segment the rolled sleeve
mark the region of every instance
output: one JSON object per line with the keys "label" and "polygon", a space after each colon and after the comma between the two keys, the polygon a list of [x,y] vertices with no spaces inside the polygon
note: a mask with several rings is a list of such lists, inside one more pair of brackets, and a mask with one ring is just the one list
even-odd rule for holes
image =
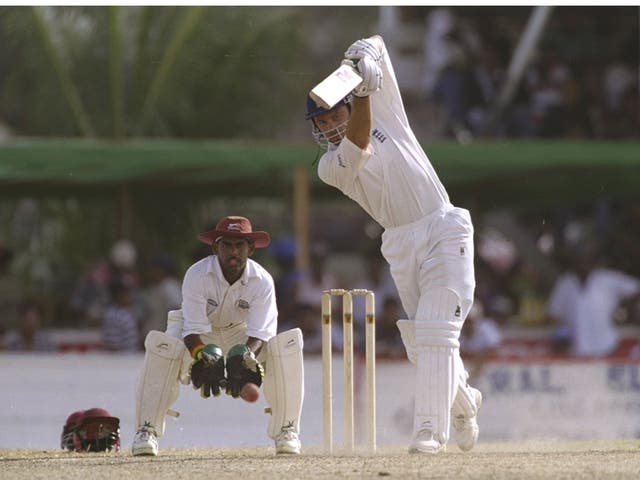
{"label": "rolled sleeve", "polygon": [[202,334],[211,332],[211,325],[207,317],[207,299],[204,286],[204,272],[199,268],[195,268],[197,264],[189,269],[185,275],[182,287],[182,310],[184,321],[182,334],[183,338],[191,334]]}

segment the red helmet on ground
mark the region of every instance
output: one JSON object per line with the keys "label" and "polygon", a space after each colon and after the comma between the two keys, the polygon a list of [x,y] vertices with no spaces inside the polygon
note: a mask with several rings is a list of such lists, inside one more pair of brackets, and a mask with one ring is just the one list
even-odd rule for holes
{"label": "red helmet on ground", "polygon": [[74,438],[74,434],[77,423],[79,419],[85,412],[85,410],[79,410],[70,414],[67,419],[63,427],[61,438],[61,448],[64,450],[75,451]]}
{"label": "red helmet on ground", "polygon": [[62,448],[78,452],[101,452],[114,450],[119,452],[120,448],[120,437],[119,418],[113,416],[106,410],[102,408],[89,408],[91,409],[77,411],[71,414],[68,418],[63,431],[61,442]]}

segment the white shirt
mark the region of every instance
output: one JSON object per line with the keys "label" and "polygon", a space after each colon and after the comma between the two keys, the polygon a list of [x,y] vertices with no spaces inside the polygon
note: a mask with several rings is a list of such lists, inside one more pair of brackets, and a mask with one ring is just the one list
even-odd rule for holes
{"label": "white shirt", "polygon": [[573,352],[578,355],[605,355],[611,352],[616,347],[618,340],[618,333],[613,321],[613,314],[620,302],[640,290],[640,281],[621,272],[605,269],[596,269],[588,277],[586,282],[583,286],[575,273],[567,273],[560,276],[551,293],[547,308],[549,314],[561,320],[571,333],[573,342]]}
{"label": "white shirt", "polygon": [[362,150],[345,137],[337,147],[332,145],[319,161],[318,174],[322,181],[337,188],[354,200],[375,220],[386,229],[414,222],[445,205],[449,204],[449,197],[430,162],[409,126],[394,71],[385,46],[382,60],[383,86],[381,90],[372,94],[371,99],[373,120],[371,142],[366,150]]}
{"label": "white shirt", "polygon": [[228,328],[241,323],[246,323],[246,335],[266,341],[277,334],[277,311],[273,278],[264,268],[252,259],[248,259],[242,276],[231,286],[224,277],[217,256],[211,255],[197,262],[188,269],[185,275],[182,287],[182,310],[184,321],[182,335],[209,333],[214,328]]}

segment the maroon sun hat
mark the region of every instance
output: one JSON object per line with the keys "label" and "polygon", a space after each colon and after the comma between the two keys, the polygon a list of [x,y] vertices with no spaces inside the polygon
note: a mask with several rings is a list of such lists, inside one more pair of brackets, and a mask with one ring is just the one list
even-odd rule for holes
{"label": "maroon sun hat", "polygon": [[270,242],[270,238],[268,233],[264,231],[253,231],[250,221],[247,218],[239,216],[227,216],[219,221],[214,229],[198,234],[198,239],[206,244],[211,245],[223,236],[228,236],[244,238],[253,243],[256,248],[262,248],[268,246]]}

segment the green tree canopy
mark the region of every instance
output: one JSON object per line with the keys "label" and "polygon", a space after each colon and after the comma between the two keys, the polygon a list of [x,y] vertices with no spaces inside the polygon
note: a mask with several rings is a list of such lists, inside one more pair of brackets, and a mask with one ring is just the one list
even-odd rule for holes
{"label": "green tree canopy", "polygon": [[297,27],[301,10],[291,7],[109,7],[0,7],[0,117],[7,119],[20,136],[89,136],[114,138],[163,136],[186,137],[244,137],[271,136],[280,124],[297,112],[283,107],[291,97],[302,98],[310,80],[301,82],[300,77],[305,75],[298,63],[305,46]]}

